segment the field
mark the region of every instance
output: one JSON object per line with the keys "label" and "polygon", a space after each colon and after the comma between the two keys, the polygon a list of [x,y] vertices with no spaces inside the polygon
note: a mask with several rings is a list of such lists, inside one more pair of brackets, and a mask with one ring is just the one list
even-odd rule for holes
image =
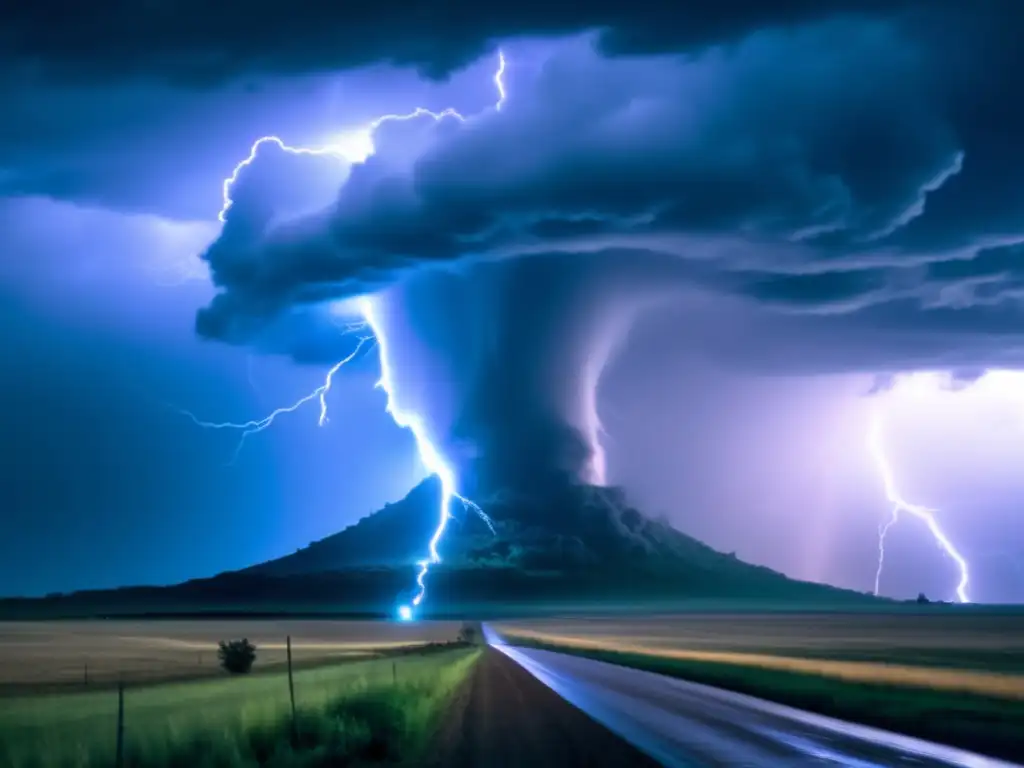
{"label": "field", "polygon": [[939,607],[933,611],[911,611],[905,614],[842,614],[684,615],[655,617],[542,620],[494,625],[507,641],[570,652],[745,693],[800,708],[1001,757],[1018,758],[1024,753],[1024,613],[992,612]]}
{"label": "field", "polygon": [[[374,637],[371,628],[338,626],[319,628],[317,647],[306,650],[323,664],[294,673],[294,689],[298,716],[293,726],[287,674],[281,670],[236,677],[135,685],[124,692],[124,766],[226,766],[268,764],[279,766],[335,764],[353,759],[406,759],[420,751],[435,728],[437,717],[480,653],[469,647],[439,647],[410,651],[385,658],[332,663],[315,654],[332,653],[343,641],[366,644]],[[75,692],[7,696],[0,699],[0,767],[114,766],[119,701],[116,690],[81,686]],[[377,629],[380,642],[396,643],[455,634],[440,625],[419,627],[404,634],[386,625]],[[174,638],[195,637],[197,642],[224,629],[223,624],[208,628],[194,625],[176,627]],[[108,668],[114,665],[115,643],[108,646]],[[68,647],[67,629],[54,634]],[[171,633],[160,634],[147,627],[147,637],[165,637]],[[167,660],[160,644],[154,658]],[[270,638],[279,629],[263,625]],[[295,633],[295,622],[284,627]]]}
{"label": "field", "polygon": [[959,611],[939,608],[934,611],[910,611],[903,613],[711,614],[687,614],[658,616],[556,619],[501,623],[494,627],[503,633],[563,645],[570,645],[649,654],[680,659],[714,661],[840,676],[860,675],[864,677],[892,675],[899,669],[908,677],[916,677],[915,669],[926,669],[929,682],[957,679],[1024,698],[1024,612]]}
{"label": "field", "polygon": [[455,622],[423,622],[262,620],[92,620],[86,621],[0,622],[0,695],[114,685],[120,679],[128,684],[216,676],[220,674],[216,653],[218,640],[246,637],[259,648],[255,671],[272,670],[286,663],[285,637],[292,636],[294,662],[301,667],[347,658],[369,658],[387,651],[434,642],[454,641],[460,625]]}

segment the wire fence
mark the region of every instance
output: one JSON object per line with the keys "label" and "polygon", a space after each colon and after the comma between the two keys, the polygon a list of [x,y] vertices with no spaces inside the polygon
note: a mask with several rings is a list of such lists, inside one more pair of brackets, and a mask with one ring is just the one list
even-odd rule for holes
{"label": "wire fence", "polygon": [[[404,679],[412,682],[423,672],[422,662],[430,652],[465,644],[451,638],[446,642],[420,643],[373,654],[354,664],[331,664],[329,656],[299,653],[289,634],[281,643],[280,661],[253,666],[253,674],[230,674],[219,667],[215,648],[202,652],[221,679],[152,684],[151,677],[110,679],[109,668],[97,677],[94,664],[83,663],[77,681],[64,683],[59,695],[0,697],[0,766],[96,765],[96,754],[102,754],[101,764],[122,767],[136,764],[140,749],[153,749],[184,734],[237,727],[245,723],[280,724],[289,733],[293,744],[298,743],[302,719],[343,697],[363,691],[397,688]],[[254,646],[257,660],[262,656],[262,648]],[[399,669],[409,665],[407,674]]]}
{"label": "wire fence", "polygon": [[[125,684],[123,679],[117,682],[116,690],[117,702],[117,710],[114,740],[115,746],[114,768],[123,768],[125,759]],[[298,741],[297,720],[297,712],[294,675],[294,662],[291,635],[286,637],[285,648],[285,664],[287,672],[287,684],[289,696],[291,727],[293,743]],[[397,663],[392,661],[392,681],[397,684]],[[89,685],[88,670],[87,664],[84,671],[84,684]]]}
{"label": "wire fence", "polygon": [[224,675],[217,656],[218,639],[249,636],[260,649],[253,671],[283,670],[288,663],[285,635],[293,636],[292,661],[297,670],[336,661],[374,657],[391,651],[434,642],[448,642],[458,634],[457,622],[435,622],[406,625],[383,622],[171,622],[96,621],[7,624],[0,622],[0,697],[113,689],[123,682],[128,689],[144,684],[214,678]]}

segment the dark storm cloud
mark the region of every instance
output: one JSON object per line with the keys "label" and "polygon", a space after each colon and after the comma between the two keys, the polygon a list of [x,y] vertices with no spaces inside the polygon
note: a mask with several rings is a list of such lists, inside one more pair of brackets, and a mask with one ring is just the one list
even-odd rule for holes
{"label": "dark storm cloud", "polygon": [[[535,251],[595,251],[628,247],[716,264],[723,289],[796,296],[809,305],[837,297],[856,305],[859,288],[881,296],[888,279],[905,282],[903,252],[889,241],[905,226],[926,214],[927,196],[961,172],[965,151],[932,76],[930,48],[888,24],[842,20],[781,32],[761,32],[726,50],[712,50],[699,57],[603,58],[585,40],[566,45],[536,71],[510,69],[506,106],[465,123],[422,121],[384,126],[377,134],[378,154],[353,171],[333,207],[298,235],[295,226],[268,229],[273,210],[239,203],[229,213],[223,237],[207,254],[216,281],[233,298],[211,307],[213,316],[238,311],[250,318],[282,306],[373,290],[424,264],[521,255]],[[792,278],[806,285],[782,286],[783,274],[851,269],[844,261],[869,256],[882,265],[880,274],[836,277]],[[258,181],[243,172],[235,195],[260,199]],[[232,327],[232,319],[203,317],[201,328]],[[766,273],[744,285],[743,272]]]}
{"label": "dark storm cloud", "polygon": [[[276,204],[249,205],[243,200],[272,201],[276,188],[247,173],[241,175],[222,239],[205,254],[222,295],[197,318],[200,334],[241,343],[253,342],[279,314],[311,311],[318,303],[419,280],[425,267],[478,275],[481,265],[543,254],[582,277],[589,261],[616,256],[623,264],[658,273],[663,285],[710,294],[722,308],[684,320],[661,335],[665,354],[704,346],[732,363],[774,372],[964,370],[1024,364],[1021,271],[1017,257],[1024,230],[1024,155],[1012,136],[1024,135],[1024,112],[1017,105],[1021,53],[991,4],[911,12],[895,20],[849,16],[755,32],[728,46],[685,56],[606,57],[586,39],[563,42],[544,62],[510,62],[507,103],[466,122],[425,120],[385,126],[376,135],[378,154],[354,169],[331,207],[316,217],[275,225]],[[466,385],[463,372],[443,377],[456,382],[475,446],[509,444],[518,433],[539,457],[546,450],[570,454],[581,423],[561,399],[557,408],[543,397],[501,398],[498,385]],[[530,344],[534,336],[508,331],[513,316],[490,309],[471,317],[476,324],[492,322],[505,339],[494,354],[499,373],[510,349],[537,352],[521,365],[544,370],[548,359]],[[435,354],[462,355],[466,346],[450,335],[433,346]],[[598,334],[586,332],[557,354],[592,349]],[[538,434],[569,428],[568,437],[542,449]],[[506,437],[490,439],[481,430],[500,425]],[[434,323],[450,311],[438,298]],[[593,441],[584,435],[582,457],[593,453]],[[519,297],[522,313],[531,311],[530,297]],[[511,413],[516,431],[497,417]],[[580,384],[580,369],[563,380]]]}
{"label": "dark storm cloud", "polygon": [[658,285],[660,270],[637,268],[615,252],[581,259],[564,254],[540,254],[533,257],[474,264],[458,272],[430,272],[419,275],[383,297],[389,346],[396,351],[397,392],[402,406],[424,415],[448,458],[458,465],[463,490],[488,494],[498,489],[539,489],[569,480],[604,481],[603,461],[598,455],[596,414],[588,403],[600,368],[639,305]]}
{"label": "dark storm cloud", "polygon": [[838,273],[814,273],[798,275],[766,275],[762,277],[751,276],[745,288],[747,295],[766,304],[796,308],[805,307],[817,310],[827,308],[833,311],[849,310],[859,304],[869,302],[872,295],[885,290],[887,286],[884,273],[876,270],[852,270]]}
{"label": "dark storm cloud", "polygon": [[[585,3],[487,3],[465,0],[438,5],[414,0],[394,0],[384,3],[326,3],[308,0],[287,3],[184,0],[180,2],[131,2],[107,0],[84,4],[67,0],[41,0],[5,8],[0,27],[0,56],[12,63],[28,65],[60,80],[119,80],[142,77],[200,85],[240,75],[331,70],[381,62],[414,65],[429,75],[440,76],[482,54],[498,40],[518,36],[565,35],[588,29],[602,29],[602,47],[606,52],[627,53],[693,50],[712,44],[733,42],[760,28],[809,22],[838,14],[889,16],[925,4],[925,0],[726,0],[713,3],[667,3],[662,0],[601,0]],[[930,0],[929,5],[954,6],[953,0]]]}

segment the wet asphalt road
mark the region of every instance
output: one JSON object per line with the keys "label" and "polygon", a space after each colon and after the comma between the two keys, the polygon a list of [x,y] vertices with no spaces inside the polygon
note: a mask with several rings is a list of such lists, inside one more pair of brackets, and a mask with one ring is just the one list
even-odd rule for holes
{"label": "wet asphalt road", "polygon": [[486,632],[490,644],[560,696],[663,765],[685,767],[715,766],[806,767],[849,766],[853,768],[1022,768],[1014,764],[947,747],[786,707],[751,697],[647,672],[571,655],[505,645],[493,632]]}

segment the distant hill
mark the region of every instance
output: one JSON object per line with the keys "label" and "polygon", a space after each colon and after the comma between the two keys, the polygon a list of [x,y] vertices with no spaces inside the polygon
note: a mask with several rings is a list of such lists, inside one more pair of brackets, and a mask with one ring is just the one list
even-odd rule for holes
{"label": "distant hill", "polygon": [[[446,568],[460,570],[516,570],[526,574],[569,574],[594,569],[624,576],[643,571],[694,577],[706,574],[733,582],[747,581],[785,585],[794,590],[836,593],[835,589],[792,580],[765,567],[754,566],[717,551],[661,521],[653,520],[627,505],[621,489],[567,484],[554,495],[550,491],[541,496],[507,495],[486,499],[484,505],[494,531],[478,515],[456,503],[440,549]],[[427,544],[438,523],[439,489],[436,479],[429,477],[399,502],[391,504],[342,531],[291,554],[242,571],[263,576],[293,576],[368,567],[392,567],[408,565],[428,555]],[[718,589],[711,582],[689,594]]]}
{"label": "distant hill", "polygon": [[[571,606],[627,605],[661,607],[697,602],[799,606],[868,603],[875,599],[858,593],[790,579],[784,575],[719,552],[663,522],[650,519],[628,505],[619,489],[567,484],[539,495],[506,494],[482,500],[489,523],[457,503],[440,547],[443,564],[431,568],[425,609],[439,614],[490,613],[555,610]],[[399,601],[409,600],[414,583],[416,561],[427,555],[427,544],[438,522],[440,488],[436,479],[429,477],[403,498],[338,533],[288,555],[238,571],[167,587],[144,587],[78,593],[39,600],[0,600],[0,616],[198,613],[389,613]]]}

